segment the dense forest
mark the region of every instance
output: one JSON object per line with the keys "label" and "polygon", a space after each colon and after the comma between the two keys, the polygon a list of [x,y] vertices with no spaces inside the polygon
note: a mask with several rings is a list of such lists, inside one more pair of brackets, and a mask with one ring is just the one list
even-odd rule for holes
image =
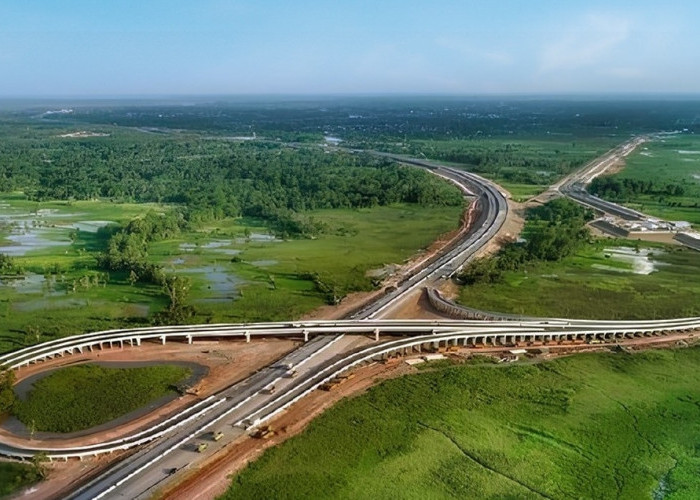
{"label": "dense forest", "polygon": [[119,201],[175,203],[182,207],[185,218],[191,222],[242,216],[264,218],[279,233],[286,235],[312,234],[321,228],[298,214],[313,209],[368,207],[402,202],[426,205],[458,205],[463,202],[459,191],[444,181],[418,169],[405,167],[367,155],[325,151],[319,148],[293,148],[263,142],[249,143],[192,138],[188,139],[162,137],[138,138],[117,136],[82,139],[59,139],[54,137],[32,142],[12,141],[0,143],[0,191],[22,190],[33,200],[80,200],[101,198]]}
{"label": "dense forest", "polygon": [[576,252],[591,237],[585,223],[593,218],[593,213],[570,200],[563,198],[559,198],[537,207],[531,208],[527,213],[528,222],[525,233],[527,239],[523,242],[513,242],[505,245],[494,258],[483,258],[471,261],[458,277],[459,281],[467,285],[479,283],[493,283],[501,281],[504,272],[519,270],[536,261],[558,261]]}
{"label": "dense forest", "polygon": [[591,183],[589,187],[589,191],[597,196],[616,201],[628,201],[635,196],[640,194],[666,196],[684,196],[686,189],[682,184],[674,183],[661,183],[648,179],[624,178],[620,178],[613,176],[596,177]]}

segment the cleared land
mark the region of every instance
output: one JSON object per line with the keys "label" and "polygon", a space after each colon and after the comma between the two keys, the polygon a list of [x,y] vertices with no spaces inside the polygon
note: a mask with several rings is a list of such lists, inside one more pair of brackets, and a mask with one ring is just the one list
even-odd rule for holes
{"label": "cleared land", "polygon": [[511,365],[443,366],[434,371],[387,381],[360,397],[343,402],[312,423],[306,432],[267,452],[235,478],[225,498],[394,498],[400,490],[402,498],[615,498],[649,498],[653,492],[662,492],[667,499],[695,497],[700,489],[696,444],[700,438],[700,348],[627,354],[588,354],[537,364]]}
{"label": "cleared land", "polygon": [[190,369],[181,366],[167,365],[133,368],[110,368],[89,364],[60,369],[37,381],[24,400],[17,403],[12,412],[26,425],[40,431],[67,433],[90,428],[110,421],[139,408],[168,394],[175,394],[176,385],[190,376]]}
{"label": "cleared land", "polygon": [[494,284],[480,284],[462,287],[458,301],[466,305],[486,310],[547,317],[570,317],[590,319],[648,319],[695,316],[700,314],[697,298],[700,293],[700,252],[671,246],[639,244],[637,252],[633,243],[625,240],[600,240],[581,249],[574,255],[557,262],[537,262],[520,271],[505,271],[502,282]]}

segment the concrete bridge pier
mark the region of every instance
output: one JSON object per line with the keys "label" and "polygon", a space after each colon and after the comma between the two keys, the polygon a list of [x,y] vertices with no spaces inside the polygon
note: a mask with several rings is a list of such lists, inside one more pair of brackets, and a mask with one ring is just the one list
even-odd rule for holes
{"label": "concrete bridge pier", "polygon": [[165,345],[166,343],[166,337],[165,335],[161,335],[160,338],[162,345]]}
{"label": "concrete bridge pier", "polygon": [[309,331],[307,330],[303,330],[304,340],[306,342],[308,342],[309,338]]}
{"label": "concrete bridge pier", "polygon": [[[246,343],[250,343],[251,339],[251,336],[250,331],[245,331],[245,333]],[[306,340],[307,340],[306,336],[305,339]]]}
{"label": "concrete bridge pier", "polygon": [[186,335],[186,339],[188,344],[192,344],[193,343],[193,339],[192,335]]}
{"label": "concrete bridge pier", "polygon": [[378,342],[379,342],[380,331],[379,328],[376,328],[374,331],[375,341]]}

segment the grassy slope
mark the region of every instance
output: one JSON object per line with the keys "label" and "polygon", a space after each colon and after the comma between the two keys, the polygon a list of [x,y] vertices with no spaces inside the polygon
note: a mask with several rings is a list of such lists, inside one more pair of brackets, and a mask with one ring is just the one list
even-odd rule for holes
{"label": "grassy slope", "polygon": [[171,365],[163,365],[135,368],[107,368],[95,365],[82,365],[60,369],[38,381],[25,400],[19,403],[19,408],[13,411],[24,424],[29,425],[34,422],[37,431],[64,432],[71,432],[85,429],[105,423],[146,405],[150,402],[172,392],[175,385],[190,376],[190,370],[184,367]]}
{"label": "grassy slope", "polygon": [[595,266],[620,266],[605,256],[604,247],[630,243],[603,240],[580,251],[575,255],[560,262],[540,263],[523,271],[505,273],[504,282],[499,284],[462,287],[458,301],[469,306],[487,310],[548,317],[571,317],[591,319],[651,319],[700,315],[700,303],[696,300],[700,293],[700,253],[692,250],[673,247],[661,247],[657,255],[658,269],[647,276],[596,268]]}
{"label": "grassy slope", "polygon": [[[683,185],[686,190],[683,196],[663,196],[663,201],[659,201],[659,195],[639,195],[626,205],[667,220],[687,220],[696,226],[700,226],[700,171],[700,138],[692,135],[679,135],[646,143],[627,159],[626,168],[615,176],[622,178],[630,178],[656,181],[660,184],[670,183]],[[680,206],[669,206],[669,202],[680,204]]]}
{"label": "grassy slope", "polygon": [[0,462],[0,497],[4,497],[16,492],[25,487],[37,482],[40,478],[35,469],[32,465],[12,462]]}
{"label": "grassy slope", "polygon": [[362,396],[341,403],[313,422],[306,432],[269,451],[236,477],[225,498],[412,498],[595,498],[649,498],[662,479],[669,491],[666,500],[696,498],[700,493],[698,444],[700,440],[700,348],[626,354],[581,355],[536,365],[453,367],[387,381]]}

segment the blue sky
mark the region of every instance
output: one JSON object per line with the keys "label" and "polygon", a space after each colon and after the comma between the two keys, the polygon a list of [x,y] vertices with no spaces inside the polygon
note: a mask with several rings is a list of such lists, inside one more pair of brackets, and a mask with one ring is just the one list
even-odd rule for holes
{"label": "blue sky", "polygon": [[430,0],[326,0],[240,0],[118,0],[0,0],[0,96],[224,94],[427,93],[468,94],[501,93],[606,93],[631,92],[700,93],[700,2],[686,0],[645,1],[599,0]]}

